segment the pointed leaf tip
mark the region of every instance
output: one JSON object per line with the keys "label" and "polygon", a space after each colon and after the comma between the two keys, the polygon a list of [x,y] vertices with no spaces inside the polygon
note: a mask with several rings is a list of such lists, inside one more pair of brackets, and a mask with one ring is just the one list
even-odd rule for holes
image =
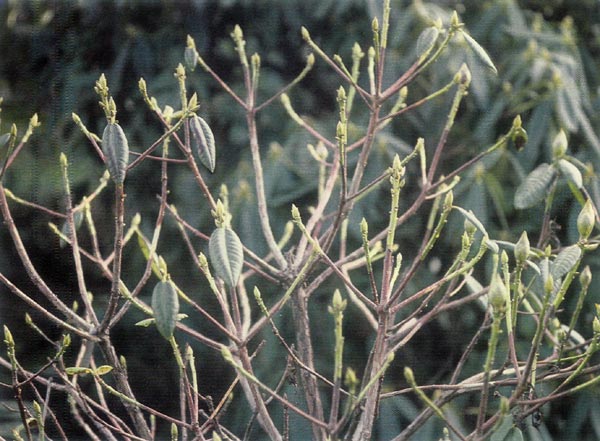
{"label": "pointed leaf tip", "polygon": [[211,173],[214,172],[216,152],[214,136],[211,129],[204,119],[197,116],[193,116],[190,121],[190,127],[192,146],[193,151],[197,154],[200,161]]}
{"label": "pointed leaf tip", "polygon": [[102,149],[105,156],[106,164],[112,179],[118,184],[123,184],[126,174],[129,157],[129,150],[127,138],[119,124],[115,123],[109,123],[104,130],[102,140]]}
{"label": "pointed leaf tip", "polygon": [[243,263],[243,249],[241,241],[235,232],[229,228],[219,227],[214,230],[209,240],[209,253],[212,265],[216,273],[228,286],[232,287],[236,285],[241,274]]}
{"label": "pointed leaf tip", "polygon": [[470,48],[484,65],[490,69],[493,73],[497,75],[497,70],[494,64],[488,54],[478,42],[466,32],[462,30],[462,33],[466,41]]}
{"label": "pointed leaf tip", "polygon": [[152,298],[152,307],[154,314],[155,323],[158,330],[163,337],[168,340],[172,337],[175,327],[179,310],[179,302],[176,290],[171,281],[162,281],[157,283],[153,291]]}

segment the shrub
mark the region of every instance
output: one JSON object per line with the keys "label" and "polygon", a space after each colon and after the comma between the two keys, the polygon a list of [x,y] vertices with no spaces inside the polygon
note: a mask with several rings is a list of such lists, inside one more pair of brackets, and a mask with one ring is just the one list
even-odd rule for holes
{"label": "shrub", "polygon": [[[516,157],[531,144],[518,114],[497,139],[488,139],[471,158],[452,153],[461,138],[453,130],[466,96],[476,82],[475,98],[486,101],[482,77],[496,74],[496,65],[455,14],[444,14],[422,27],[414,45],[401,59],[391,45],[390,2],[385,0],[382,16],[371,23],[372,45],[367,51],[355,43],[347,60],[322,50],[305,27],[300,33],[311,52],[294,80],[265,99],[261,87],[261,55],[248,56],[243,30],[237,25],[231,35],[241,68],[244,90],[233,88],[210,66],[188,36],[182,62],[175,68],[178,108],[161,104],[143,78],[138,83],[141,98],[163,133],[146,147],[130,142],[109,88],[110,79],[101,74],[94,87],[106,120],[100,136],[86,126],[85,118],[73,113],[73,120],[104,165],[97,187],[76,200],[71,186],[69,157],[62,152],[58,163],[63,210],[32,203],[9,190],[8,183],[26,165],[16,161],[40,123],[35,114],[21,137],[15,124],[0,139],[3,156],[0,210],[21,264],[33,286],[21,288],[0,272],[0,282],[29,308],[25,324],[46,342],[47,360],[30,367],[20,361],[21,332],[4,325],[6,352],[0,363],[10,374],[10,385],[21,421],[12,436],[29,439],[49,433],[66,439],[79,432],[92,439],[154,439],[170,432],[172,439],[294,439],[405,439],[436,436],[445,439],[519,439],[526,427],[542,427],[542,408],[597,384],[598,317],[587,328],[579,322],[593,275],[582,259],[598,247],[594,231],[598,214],[585,185],[590,167],[572,154],[566,132],[535,138],[545,159],[512,188],[517,210],[540,210],[515,237],[494,237],[485,210],[477,212],[455,201],[455,189],[470,194],[484,181],[492,194],[500,185],[493,172],[501,155]],[[196,69],[212,80],[243,113],[250,155],[252,185],[243,176],[218,174],[227,148],[200,113],[204,102],[187,89]],[[49,284],[22,238],[23,226],[15,223],[14,207],[27,209],[49,220],[49,225],[74,286],[75,300]],[[340,85],[330,98],[337,103],[334,122],[299,115],[294,86],[309,78],[317,59],[335,73]],[[135,336],[144,348],[169,348],[169,363],[142,371],[128,363],[121,340]],[[298,126],[290,143],[261,149],[261,115],[266,109]],[[576,207],[576,236],[567,246],[556,242],[552,230],[556,201]],[[418,111],[431,116],[432,125],[413,137],[410,148],[393,135],[404,119]],[[215,401],[203,375],[211,363],[222,371],[219,381],[231,381]],[[158,198],[143,201],[143,216],[125,196],[139,186],[157,189]],[[590,123],[582,109],[567,130]],[[68,403],[73,426],[53,399]],[[558,115],[569,118],[561,104],[574,102],[567,95],[559,99]],[[423,331],[434,334],[439,341],[423,346]],[[441,59],[455,71],[430,71]],[[149,403],[140,396],[161,395],[166,403]],[[114,225],[106,225],[107,203],[112,205]],[[440,368],[425,365],[435,357],[449,364]],[[500,98],[492,111],[501,113],[508,104]],[[576,299],[574,307],[562,312],[567,296]],[[458,418],[457,408],[473,410]],[[593,144],[593,130],[583,132]]]}

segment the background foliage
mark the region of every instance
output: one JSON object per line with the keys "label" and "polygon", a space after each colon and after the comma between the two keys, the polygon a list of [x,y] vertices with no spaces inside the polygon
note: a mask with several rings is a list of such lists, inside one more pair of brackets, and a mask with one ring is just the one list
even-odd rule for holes
{"label": "background foliage", "polygon": [[[75,111],[89,128],[99,134],[104,121],[93,90],[94,81],[105,72],[119,109],[119,120],[133,146],[147,146],[160,135],[160,127],[151,120],[136,88],[139,77],[145,78],[162,107],[178,96],[173,70],[182,59],[186,34],[194,36],[199,52],[233,88],[241,90],[240,68],[229,35],[235,23],[243,27],[250,51],[262,53],[261,87],[267,97],[296,75],[307,53],[299,34],[303,25],[327,53],[349,57],[353,42],[368,43],[371,18],[378,13],[378,2],[365,0],[277,0],[147,1],[33,2],[0,2],[0,96],[4,97],[1,132],[7,131],[7,120],[24,128],[31,114],[37,112],[43,124],[15,167],[6,180],[15,194],[47,206],[60,208],[60,176],[48,164],[56,164],[61,149],[70,156],[74,201],[97,185],[101,166],[70,117]],[[388,67],[401,72],[409,66],[419,32],[437,18],[447,21],[455,8],[473,36],[489,52],[500,73],[495,77],[472,55],[458,47],[452,48],[417,85],[425,91],[442,87],[465,60],[473,73],[471,92],[461,110],[449,142],[453,154],[445,159],[448,170],[467,160],[507,130],[516,114],[521,114],[530,139],[524,150],[503,149],[471,170],[455,192],[457,204],[474,211],[493,237],[516,241],[523,228],[533,233],[544,207],[516,211],[513,204],[514,191],[523,178],[541,162],[551,162],[551,142],[561,127],[567,132],[571,153],[589,167],[584,179],[597,207],[600,203],[600,183],[594,171],[600,167],[599,110],[600,62],[600,9],[596,0],[514,1],[401,1],[394,1]],[[265,252],[260,241],[253,239],[258,221],[250,184],[252,177],[243,115],[226,94],[198,70],[189,76],[189,89],[197,92],[202,106],[200,113],[211,125],[219,146],[217,171],[208,183],[228,183],[234,226],[244,242],[258,253]],[[308,166],[307,136],[291,122],[280,105],[261,113],[262,145],[270,162],[265,167],[266,186],[277,235],[283,231],[290,203],[315,199],[317,171]],[[145,341],[147,333],[124,325],[118,344],[127,360],[138,398],[168,412],[178,405],[168,399],[176,374],[173,366],[159,363],[171,349],[160,339]],[[401,356],[429,360],[420,367],[417,382],[428,383],[450,371],[466,343],[460,337],[479,324],[482,311],[475,308],[447,314],[419,335]],[[542,429],[530,432],[531,439],[599,439],[600,391],[594,389],[546,409]],[[370,163],[372,171],[384,168],[398,151],[406,153],[414,139],[439,133],[446,115],[434,101],[392,124],[380,138]],[[68,254],[49,234],[44,220],[31,216],[31,211],[15,210],[16,223],[31,225],[26,237],[38,265],[66,297],[76,282],[68,271]],[[296,109],[319,127],[334,127],[337,120],[335,94],[340,81],[320,62],[292,94]],[[574,222],[580,207],[566,202],[566,185],[558,194],[553,243],[573,243],[578,238]],[[175,205],[201,229],[212,222],[211,214],[189,201],[196,191],[190,176],[176,177]],[[405,399],[386,400],[379,418],[379,439],[386,439],[386,430],[408,424],[416,405]],[[228,384],[221,376],[222,359],[205,350],[197,355],[201,381],[219,398]],[[0,228],[0,265],[9,277],[25,286],[5,231]],[[145,205],[160,189],[142,185],[128,191],[127,205],[144,217]],[[0,322],[24,329],[21,305],[2,294]],[[347,358],[365,359],[364,330],[347,325]],[[31,333],[20,357],[34,364],[44,362],[43,342]],[[166,260],[183,262],[171,271],[182,281],[189,258],[183,249],[161,249]],[[399,240],[416,243],[423,220],[402,227]],[[387,212],[386,206],[361,204],[353,221]],[[5,435],[16,422],[15,415],[0,409],[0,435]],[[135,170],[135,182],[145,183],[156,170],[144,165]],[[472,418],[470,403],[456,401],[457,420]],[[428,261],[432,279],[447,257],[441,252]],[[421,439],[434,439],[440,432],[433,422],[420,432]],[[590,330],[594,300],[590,298],[581,327]],[[187,278],[188,290],[202,292],[202,280]],[[132,271],[144,264],[137,256],[124,256]],[[97,213],[99,224],[112,225],[112,213]],[[317,351],[317,365],[327,366],[329,351]],[[323,321],[329,320],[325,297],[314,308],[322,307]],[[587,262],[599,280],[597,255]],[[94,292],[101,296],[106,284],[99,276]],[[401,372],[389,372],[387,381],[403,381]],[[227,416],[233,420],[246,421],[241,409]],[[156,386],[151,397],[143,393],[148,380]],[[274,354],[262,353],[266,372]],[[450,227],[460,233],[463,220]],[[130,324],[143,317],[131,313]],[[423,91],[409,90],[410,95],[421,96]],[[354,121],[362,119],[358,109]],[[324,335],[322,345],[331,344]]]}

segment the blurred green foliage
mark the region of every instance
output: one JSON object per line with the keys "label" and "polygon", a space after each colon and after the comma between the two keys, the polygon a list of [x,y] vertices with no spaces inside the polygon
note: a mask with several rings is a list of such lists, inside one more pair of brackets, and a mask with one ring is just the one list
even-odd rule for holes
{"label": "blurred green foliage", "polygon": [[[370,22],[380,6],[373,0],[250,0],[93,1],[0,1],[0,94],[4,100],[0,133],[6,132],[13,121],[23,131],[31,115],[37,111],[43,124],[6,178],[7,185],[20,197],[61,210],[60,179],[54,167],[62,150],[70,157],[74,201],[94,188],[104,169],[70,116],[75,111],[91,131],[100,133],[103,120],[93,89],[94,81],[105,72],[132,150],[142,151],[161,134],[159,125],[150,118],[136,87],[141,76],[161,105],[175,105],[179,95],[172,72],[182,60],[186,34],[192,35],[203,58],[236,90],[242,90],[240,69],[229,35],[235,23],[243,27],[250,51],[262,54],[261,95],[268,98],[302,69],[307,51],[298,32],[303,25],[328,54],[338,53],[348,60],[355,40],[366,50],[370,42]],[[489,53],[498,69],[497,77],[458,41],[409,92],[409,100],[448,83],[463,61],[468,63],[473,75],[471,91],[452,132],[444,165],[449,171],[491,145],[519,113],[530,139],[521,153],[509,145],[470,170],[457,189],[455,203],[473,211],[495,238],[516,241],[523,229],[535,233],[544,207],[516,211],[512,197],[521,180],[541,162],[551,162],[551,142],[561,128],[568,132],[570,153],[588,167],[583,178],[597,207],[600,203],[599,161],[600,11],[597,0],[400,1],[394,0],[387,68],[402,73],[414,59],[415,43],[420,31],[437,19],[447,21],[455,8],[473,36]],[[266,250],[257,232],[258,221],[252,185],[253,177],[243,114],[226,94],[199,69],[188,75],[188,89],[198,93],[202,116],[211,124],[218,146],[216,171],[208,184],[228,184],[234,225],[244,243],[259,254]],[[265,155],[265,181],[276,234],[282,233],[291,202],[315,200],[317,171],[310,166],[306,143],[312,140],[291,121],[278,103],[259,115],[260,139]],[[174,366],[158,364],[171,350],[158,339],[148,343],[145,330],[124,325],[117,330],[117,347],[126,357],[140,400],[172,412],[178,404],[167,399],[176,377]],[[407,360],[422,360],[417,382],[429,383],[451,371],[466,343],[462,337],[479,324],[481,310],[470,309],[447,313],[421,334],[402,353]],[[405,153],[420,135],[431,149],[445,120],[447,101],[428,103],[389,126],[379,137],[364,180],[368,182],[399,152]],[[529,439],[600,439],[598,390],[547,407],[544,426]],[[22,230],[38,267],[66,297],[74,284],[68,255],[48,233],[45,220],[20,207],[15,213],[16,223],[31,227]],[[320,61],[312,72],[290,95],[298,112],[326,131],[333,132],[337,120],[335,94],[340,80]],[[176,187],[171,201],[200,229],[210,230],[212,218],[202,203],[190,175],[184,173],[170,181]],[[158,189],[157,168],[146,163],[133,171],[131,181],[141,185],[128,189],[127,206],[130,213],[150,214]],[[568,187],[558,189],[552,244],[571,244],[578,238],[574,222],[580,207],[567,201]],[[405,426],[416,412],[415,404],[401,397],[384,402],[379,419],[378,439],[387,439],[386,431]],[[222,377],[220,356],[205,350],[198,355],[200,378],[218,400],[227,384]],[[354,326],[349,308],[346,333],[348,362],[359,370],[365,359],[367,330]],[[183,262],[171,271],[201,295],[203,282],[186,274],[190,258],[182,248],[160,250],[167,262]],[[0,265],[10,278],[27,287],[8,241],[6,230],[1,229]],[[349,223],[356,226],[362,216],[372,220],[372,229],[385,225],[386,205],[360,204]],[[1,323],[23,323],[20,305],[2,294]],[[407,247],[417,243],[425,218],[404,226],[398,234]],[[44,362],[43,344],[32,334],[28,348],[19,348],[36,364]],[[329,334],[316,342],[317,366],[331,368],[330,351],[318,349],[332,344]],[[328,292],[314,301],[315,315],[327,323]],[[457,420],[472,418],[470,401],[455,401]],[[126,250],[127,271],[139,273],[142,263],[138,254]],[[250,410],[233,407],[227,418],[238,421],[242,431]],[[447,258],[441,251],[428,262],[432,279]],[[433,422],[419,433],[419,439],[435,439],[441,431]],[[99,225],[113,225],[109,208],[96,214]],[[260,365],[267,373],[276,354],[262,352]],[[0,434],[13,423],[8,412],[0,410]],[[356,105],[350,122],[359,125],[367,112]],[[587,262],[597,276],[600,263],[596,255]],[[107,284],[98,276],[94,290],[101,295]],[[449,256],[457,235],[449,234],[445,246]],[[590,329],[592,312],[582,317],[582,330]],[[401,373],[389,372],[388,382],[403,382]],[[463,222],[451,218],[450,228],[460,232]],[[350,234],[359,239],[359,229],[350,227]],[[481,369],[475,356],[472,371]],[[287,396],[298,394],[290,384]],[[593,311],[592,299],[583,311]],[[129,325],[140,319],[133,312]],[[304,429],[296,427],[294,435],[299,437]]]}

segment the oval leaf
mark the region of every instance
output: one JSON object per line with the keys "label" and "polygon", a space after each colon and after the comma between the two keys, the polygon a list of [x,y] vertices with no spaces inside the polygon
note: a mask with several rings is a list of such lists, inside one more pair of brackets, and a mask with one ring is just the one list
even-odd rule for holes
{"label": "oval leaf", "polygon": [[185,48],[184,54],[184,58],[186,66],[190,71],[194,71],[196,66],[198,62],[198,54],[195,48],[189,46]]}
{"label": "oval leaf", "polygon": [[241,274],[243,262],[243,249],[240,239],[234,231],[228,228],[218,227],[212,234],[209,241],[209,253],[212,265],[216,273],[225,283],[231,287],[235,286]]}
{"label": "oval leaf", "polygon": [[542,200],[545,196],[549,186],[556,173],[556,169],[549,164],[543,163],[533,170],[519,186],[515,193],[514,204],[517,209],[523,209],[531,207]]}
{"label": "oval leaf", "polygon": [[102,147],[107,167],[112,178],[116,184],[123,184],[125,178],[129,157],[129,149],[126,137],[121,127],[116,123],[109,123],[104,130],[102,140]]}
{"label": "oval leaf", "polygon": [[[83,218],[83,213],[80,209],[80,211],[76,211],[73,215],[76,232],[82,224]],[[69,222],[65,221],[61,229],[61,233],[67,238],[71,240],[71,234]],[[64,248],[67,243],[61,236],[59,244],[60,248]]]}
{"label": "oval leaf", "polygon": [[479,44],[476,40],[471,37],[468,33],[463,31],[462,33],[467,43],[476,56],[477,56],[482,63],[496,74],[497,74],[497,70],[491,59],[487,53]]}
{"label": "oval leaf", "polygon": [[98,367],[97,367],[95,371],[96,375],[101,376],[105,375],[109,373],[113,370],[113,367],[109,365],[102,365]]}
{"label": "oval leaf", "polygon": [[7,144],[10,139],[10,133],[6,133],[1,135],[0,136],[0,148],[2,148]]}
{"label": "oval leaf", "polygon": [[576,245],[572,245],[563,249],[556,257],[552,264],[551,271],[552,276],[556,279],[561,278],[569,272],[577,262],[581,256],[582,251],[580,247]]}
{"label": "oval leaf", "polygon": [[580,171],[575,165],[568,161],[564,159],[560,159],[558,162],[558,166],[561,173],[567,180],[571,182],[579,188],[581,188],[583,185],[582,175]]}
{"label": "oval leaf", "polygon": [[209,126],[201,117],[193,116],[190,121],[190,127],[192,146],[193,149],[197,154],[201,163],[212,173],[215,168],[215,158],[216,154],[214,136]]}
{"label": "oval leaf", "polygon": [[163,337],[168,340],[172,337],[176,324],[179,307],[179,302],[176,290],[171,281],[161,281],[154,287],[152,298],[152,308],[154,313],[155,323],[158,330]]}
{"label": "oval leaf", "polygon": [[427,57],[431,51],[435,44],[439,35],[439,29],[434,26],[429,27],[422,31],[417,40],[416,49],[417,55],[419,59],[423,59]]}

